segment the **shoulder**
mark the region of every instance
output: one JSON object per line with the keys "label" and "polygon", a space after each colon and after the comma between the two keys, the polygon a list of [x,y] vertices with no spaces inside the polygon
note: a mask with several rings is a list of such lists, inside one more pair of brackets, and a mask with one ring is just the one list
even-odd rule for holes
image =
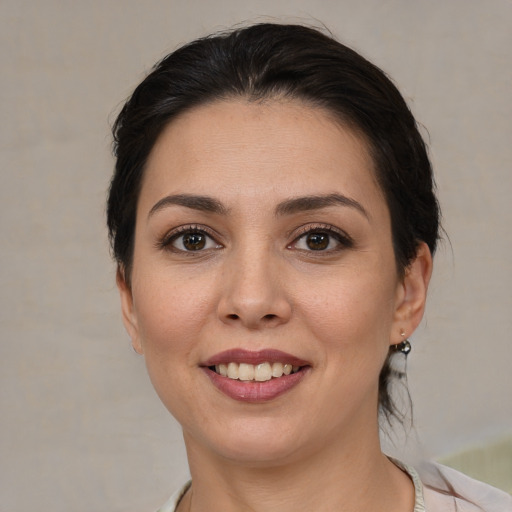
{"label": "shoulder", "polygon": [[[432,512],[512,512],[512,496],[507,493],[482,482],[473,479],[451,468],[432,462],[424,462],[416,468],[423,487],[424,511]],[[175,512],[177,505],[192,483],[188,481],[182,488],[177,490],[170,498],[157,512]],[[405,464],[397,463],[400,467],[405,468]]]}
{"label": "shoulder", "polygon": [[467,512],[512,512],[512,496],[487,484],[473,479],[451,468],[431,462],[420,464],[417,470],[423,485],[426,512],[446,512],[450,511]]}

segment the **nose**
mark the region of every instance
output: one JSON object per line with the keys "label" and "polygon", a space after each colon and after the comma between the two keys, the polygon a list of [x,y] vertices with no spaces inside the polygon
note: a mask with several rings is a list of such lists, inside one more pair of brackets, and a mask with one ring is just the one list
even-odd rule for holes
{"label": "nose", "polygon": [[263,252],[259,254],[233,256],[226,261],[221,283],[222,293],[218,303],[218,315],[222,322],[234,325],[240,325],[251,330],[255,330],[282,325],[290,320],[292,310],[292,306],[285,288],[280,262],[267,253]]}

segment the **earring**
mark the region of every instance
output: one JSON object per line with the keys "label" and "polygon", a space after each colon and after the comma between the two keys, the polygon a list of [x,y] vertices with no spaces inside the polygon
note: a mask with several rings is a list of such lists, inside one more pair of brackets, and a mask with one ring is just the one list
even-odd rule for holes
{"label": "earring", "polygon": [[[395,352],[400,352],[406,356],[409,354],[412,348],[410,343],[408,339],[404,339],[401,343],[395,344],[390,346],[391,350]],[[400,334],[403,337],[407,336],[405,332],[402,328]]]}

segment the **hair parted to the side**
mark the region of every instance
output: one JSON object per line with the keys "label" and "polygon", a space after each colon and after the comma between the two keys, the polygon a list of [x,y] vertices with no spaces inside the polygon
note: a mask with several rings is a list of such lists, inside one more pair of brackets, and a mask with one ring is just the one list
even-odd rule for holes
{"label": "hair parted to the side", "polygon": [[[432,171],[425,144],[419,132],[414,118],[398,90],[382,71],[353,50],[315,29],[299,25],[258,24],[196,40],[178,49],[161,60],[135,90],[122,109],[113,125],[115,170],[110,187],[107,208],[107,221],[113,254],[129,285],[132,261],[137,203],[147,159],[157,139],[167,125],[181,113],[199,105],[236,97],[254,101],[278,98],[295,99],[325,111],[339,122],[350,127],[364,137],[374,162],[375,176],[383,192],[390,212],[393,243],[398,271],[403,274],[415,256],[419,242],[425,242],[434,254],[438,240],[440,212],[436,198]],[[379,406],[388,420],[396,411],[387,386],[391,377],[390,354],[381,372],[379,383]]]}

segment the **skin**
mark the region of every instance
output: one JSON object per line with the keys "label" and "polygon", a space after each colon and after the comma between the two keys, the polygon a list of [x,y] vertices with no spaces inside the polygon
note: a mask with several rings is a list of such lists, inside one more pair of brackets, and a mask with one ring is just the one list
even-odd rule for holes
{"label": "skin", "polygon": [[[390,347],[412,333],[421,320],[432,263],[427,246],[420,243],[417,256],[401,278],[397,271],[392,245],[389,210],[373,175],[373,164],[364,141],[353,131],[335,122],[327,113],[295,101],[274,100],[253,104],[242,99],[217,102],[188,111],[172,122],[160,136],[148,160],[138,205],[131,286],[127,286],[122,270],[117,274],[124,322],[137,352],[144,355],[151,381],[164,404],[183,426],[193,484],[180,506],[180,510],[238,511],[371,510],[411,512],[415,501],[410,479],[381,453],[378,432],[377,398],[379,373]],[[310,370],[296,387],[272,401],[257,404],[235,401],[214,387],[199,365],[216,353],[235,348],[251,350],[278,349],[310,362]],[[349,204],[333,203],[320,208],[283,211],[283,202],[305,196],[326,196],[336,194],[350,199]],[[210,197],[222,207],[214,212],[161,200],[169,196],[185,194]],[[207,234],[205,249],[187,252],[175,229],[203,229]],[[323,250],[311,250],[306,233],[313,228],[323,232],[330,244]],[[341,242],[328,229],[342,233]]]}

